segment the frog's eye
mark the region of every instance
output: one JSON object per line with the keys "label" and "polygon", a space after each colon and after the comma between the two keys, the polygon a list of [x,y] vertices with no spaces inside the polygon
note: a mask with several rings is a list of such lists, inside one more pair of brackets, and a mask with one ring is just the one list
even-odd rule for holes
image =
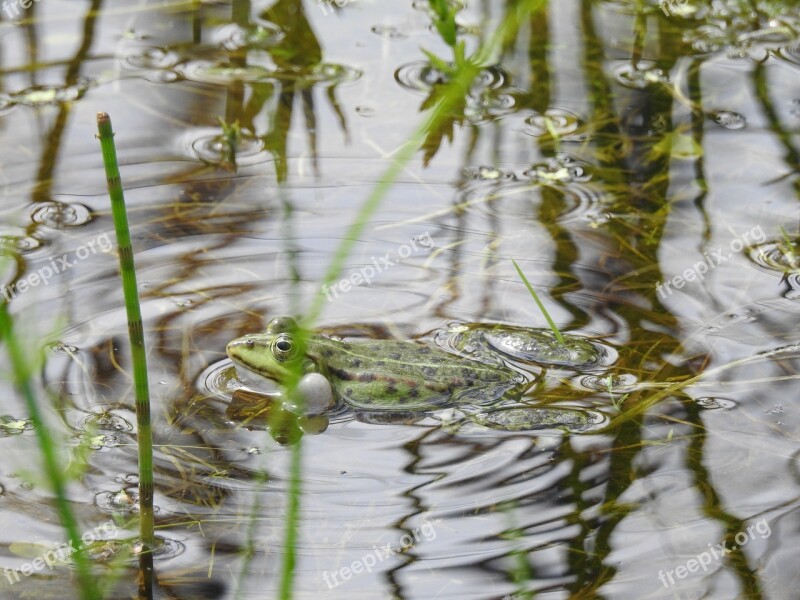
{"label": "frog's eye", "polygon": [[297,353],[297,348],[293,339],[287,335],[278,335],[273,342],[272,347],[273,354],[280,361],[286,361],[295,357]]}

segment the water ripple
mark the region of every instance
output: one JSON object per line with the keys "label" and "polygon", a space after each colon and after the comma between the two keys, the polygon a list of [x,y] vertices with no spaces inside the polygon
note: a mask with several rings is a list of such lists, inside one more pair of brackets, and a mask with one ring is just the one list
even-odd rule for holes
{"label": "water ripple", "polygon": [[37,203],[33,206],[30,217],[31,221],[55,229],[63,229],[82,226],[91,221],[92,217],[92,213],[87,206],[77,203],[67,203],[54,201]]}
{"label": "water ripple", "polygon": [[554,107],[548,109],[543,113],[535,113],[525,119],[526,125],[524,129],[525,133],[534,137],[553,136],[562,141],[583,141],[588,137],[582,131],[584,124],[577,114],[562,108]]}
{"label": "water ripple", "polygon": [[770,272],[782,274],[789,272],[796,272],[800,271],[800,256],[795,252],[794,248],[798,247],[799,238],[790,239],[793,247],[791,248],[784,242],[772,241],[754,245],[747,248],[747,255],[753,263],[765,270]]}

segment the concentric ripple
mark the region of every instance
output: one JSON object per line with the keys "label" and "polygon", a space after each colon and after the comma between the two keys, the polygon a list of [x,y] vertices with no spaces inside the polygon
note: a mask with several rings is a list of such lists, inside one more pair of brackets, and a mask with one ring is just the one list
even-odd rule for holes
{"label": "concentric ripple", "polygon": [[[401,66],[395,73],[395,80],[409,90],[428,93],[436,85],[448,83],[450,78],[447,73],[441,71],[426,61],[418,61]],[[471,94],[489,90],[497,90],[506,86],[509,78],[506,72],[498,66],[491,66],[481,70],[476,77],[471,86]]]}
{"label": "concentric ripple", "polygon": [[91,86],[92,82],[87,79],[83,79],[72,86],[44,85],[32,86],[23,90],[10,94],[4,94],[0,95],[0,101],[8,105],[23,105],[33,107],[62,104],[80,99]]}
{"label": "concentric ripple", "polygon": [[586,139],[586,135],[580,132],[584,125],[580,118],[574,113],[565,109],[555,107],[547,109],[544,113],[535,113],[525,119],[526,125],[524,129],[525,133],[534,137],[552,136],[564,141],[582,141]]}
{"label": "concentric ripple", "polygon": [[669,82],[669,76],[665,72],[650,61],[640,61],[638,65],[633,65],[627,62],[618,66],[614,71],[614,75],[617,82],[625,87],[636,89],[643,89],[652,85],[657,85],[664,84]]}
{"label": "concentric ripple", "polygon": [[[491,118],[513,112],[518,104],[517,97],[521,92],[511,87],[509,75],[499,66],[491,66],[482,69],[475,77],[465,98],[464,116],[475,124]],[[401,86],[412,91],[429,94],[435,86],[450,82],[450,75],[438,69],[428,62],[418,61],[401,66],[395,73],[395,79]]]}
{"label": "concentric ripple", "polygon": [[103,412],[105,413],[88,415],[84,421],[85,428],[94,428],[105,431],[124,432],[129,432],[133,431],[133,425],[122,417],[109,412]]}
{"label": "concentric ripple", "polygon": [[761,6],[765,10],[753,11],[746,2],[741,4],[721,3],[710,7],[708,14],[704,18],[705,24],[695,29],[688,29],[684,35],[684,40],[699,54],[723,53],[730,58],[741,58],[758,61],[763,60],[772,54],[777,54],[791,60],[792,50],[797,48],[798,33],[800,32],[800,16],[782,10],[777,6],[770,11],[770,6]]}
{"label": "concentric ripple", "polygon": [[531,215],[532,208],[540,203],[543,188],[549,189],[549,193],[560,195],[563,199],[558,220],[583,218],[603,202],[603,195],[600,189],[591,183],[591,166],[564,154],[560,154],[546,162],[534,165],[518,175],[511,171],[488,166],[466,167],[461,173],[467,181],[459,194],[461,206],[468,207],[475,206],[479,209],[524,217]]}
{"label": "concentric ripple", "polygon": [[791,247],[785,242],[778,242],[774,241],[758,244],[751,246],[747,249],[747,254],[751,261],[764,270],[780,274],[800,271],[800,254],[795,250],[799,247],[798,242],[800,241],[796,238],[791,240]]}
{"label": "concentric ripple", "polygon": [[[107,512],[120,513],[135,514],[139,512],[139,497],[138,486],[133,486],[111,491],[104,491],[95,495],[95,505],[102,510]],[[153,511],[158,512],[155,506]]]}
{"label": "concentric ripple", "polygon": [[256,65],[248,65],[240,66],[221,61],[192,60],[178,66],[176,70],[188,80],[203,83],[221,85],[229,85],[235,83],[250,83],[273,80],[275,75],[274,70]]}
{"label": "concentric ripple", "polygon": [[718,397],[702,397],[695,399],[695,403],[700,407],[707,410],[711,410],[720,409],[729,410],[737,407],[739,405],[734,400]]}
{"label": "concentric ripple", "polygon": [[624,373],[616,375],[611,374],[607,375],[599,375],[593,374],[580,377],[577,382],[577,386],[583,389],[595,391],[608,392],[612,394],[617,393],[627,393],[636,389],[638,381],[634,375]]}
{"label": "concentric ripple", "polygon": [[123,65],[138,70],[152,70],[171,69],[177,65],[180,60],[178,54],[166,48],[160,47],[146,47],[144,48],[138,48],[125,54],[122,58]]}
{"label": "concentric ripple", "polygon": [[275,79],[294,81],[307,85],[324,85],[335,86],[344,83],[350,83],[358,80],[363,75],[360,70],[344,65],[332,63],[320,63],[309,66],[305,66],[292,69],[283,68],[275,71],[273,75]]}
{"label": "concentric ripple", "polygon": [[800,42],[792,45],[785,48],[780,49],[776,54],[784,59],[789,62],[800,66]]}
{"label": "concentric ripple", "polygon": [[0,231],[0,253],[5,254],[26,254],[34,251],[42,246],[42,241],[34,237],[25,234],[22,229],[17,232],[6,232]]}
{"label": "concentric ripple", "polygon": [[235,148],[231,148],[229,141],[221,129],[209,128],[191,130],[184,134],[182,146],[187,149],[191,149],[187,152],[205,163],[217,165],[224,163],[233,158],[238,166],[247,166],[264,162],[270,159],[269,155],[264,149],[264,144],[262,140],[248,132],[242,132],[235,143]]}
{"label": "concentric ripple", "polygon": [[590,164],[578,160],[564,153],[560,153],[544,163],[535,164],[523,173],[524,176],[535,182],[547,185],[562,185],[578,183],[586,183],[592,179]]}
{"label": "concentric ripple", "polygon": [[91,221],[92,214],[89,208],[84,205],[76,203],[64,203],[55,201],[36,203],[31,212],[31,217],[32,222],[41,224],[54,229],[64,229],[68,228],[79,227]]}
{"label": "concentric ripple", "polygon": [[285,35],[278,25],[265,21],[245,27],[232,23],[220,27],[211,37],[215,44],[229,51],[244,49],[264,49],[271,48],[284,39]]}
{"label": "concentric ripple", "polygon": [[501,170],[494,167],[481,165],[483,166],[471,167],[467,167],[462,170],[462,175],[467,179],[483,181],[490,181],[507,180],[512,181],[517,179],[515,174],[510,171]]}

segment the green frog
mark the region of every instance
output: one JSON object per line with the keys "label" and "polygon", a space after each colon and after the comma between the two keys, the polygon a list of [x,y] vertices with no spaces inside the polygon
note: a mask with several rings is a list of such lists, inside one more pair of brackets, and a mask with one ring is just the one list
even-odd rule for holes
{"label": "green frog", "polygon": [[319,373],[329,382],[335,399],[340,399],[352,407],[374,411],[427,411],[457,404],[490,404],[502,398],[518,399],[531,383],[528,377],[497,360],[457,355],[419,342],[396,340],[343,341],[306,331],[304,353],[299,352],[297,323],[291,317],[277,317],[270,322],[265,333],[245,335],[229,343],[225,351],[247,380],[266,378],[282,383],[289,379],[292,372]]}

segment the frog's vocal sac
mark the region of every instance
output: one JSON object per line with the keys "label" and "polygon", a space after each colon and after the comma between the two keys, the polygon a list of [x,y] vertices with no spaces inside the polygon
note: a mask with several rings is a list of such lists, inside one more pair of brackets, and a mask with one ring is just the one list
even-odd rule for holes
{"label": "frog's vocal sac", "polygon": [[[276,317],[269,324],[265,333],[246,335],[230,342],[225,350],[238,369],[247,373],[252,382],[253,376],[283,382],[295,374],[319,373],[329,381],[336,398],[353,407],[372,410],[433,410],[457,403],[487,404],[505,397],[518,398],[529,384],[523,375],[501,364],[489,364],[453,354],[420,342],[395,340],[369,340],[349,342],[334,339],[312,332],[301,332],[291,317]],[[298,336],[303,333],[303,353],[299,351]]]}

